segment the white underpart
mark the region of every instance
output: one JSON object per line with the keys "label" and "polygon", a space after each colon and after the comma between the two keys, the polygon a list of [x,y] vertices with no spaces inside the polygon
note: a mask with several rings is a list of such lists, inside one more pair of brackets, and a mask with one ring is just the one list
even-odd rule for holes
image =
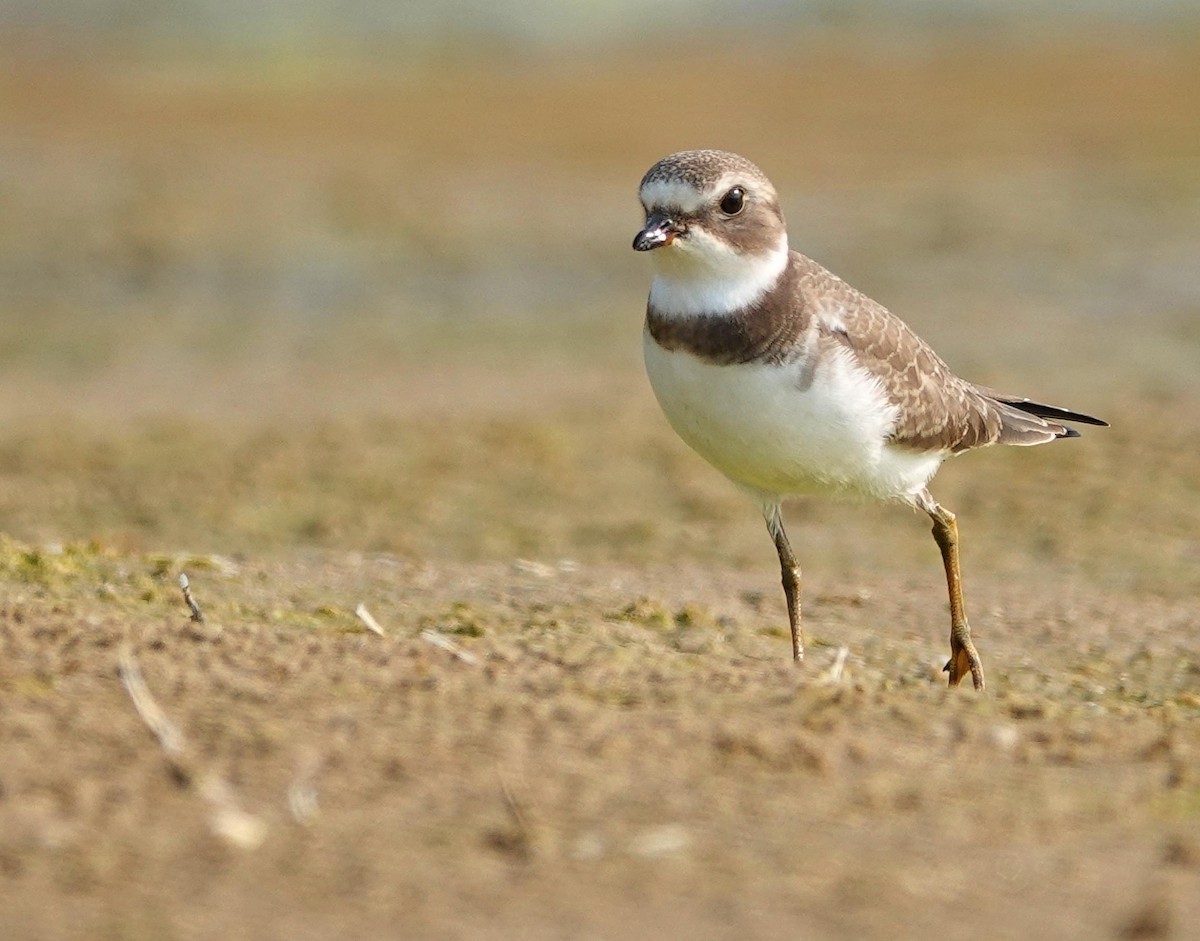
{"label": "white underpart", "polygon": [[887,443],[897,415],[877,380],[855,363],[847,349],[830,350],[815,364],[806,355],[782,365],[762,364],[714,365],[686,352],[663,350],[647,332],[644,347],[646,366],[653,389],[671,425],[684,441],[725,475],[752,494],[766,512],[786,497],[810,494],[857,495],[911,502],[935,473],[946,454],[917,452]]}
{"label": "white underpart", "polygon": [[691,227],[686,236],[652,252],[657,268],[648,299],[661,314],[669,316],[689,316],[730,312],[757,302],[778,280],[788,263],[789,252],[786,236],[781,237],[776,246],[768,252],[751,255],[737,253],[726,241],[714,237],[700,227]]}

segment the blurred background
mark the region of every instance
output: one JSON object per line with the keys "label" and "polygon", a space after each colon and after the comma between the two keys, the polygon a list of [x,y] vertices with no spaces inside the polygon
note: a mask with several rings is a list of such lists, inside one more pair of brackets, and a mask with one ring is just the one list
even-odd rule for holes
{"label": "blurred background", "polygon": [[[0,934],[4,939],[651,938],[1184,938],[1200,912],[1200,0],[48,0],[0,0]],[[804,568],[808,669],[789,663],[776,553],[756,510],[670,431],[643,376],[641,341],[649,261],[633,251],[639,178],[662,155],[691,146],[738,150],[778,185],[794,245],[897,312],[968,379],[1110,419],[1051,447],[991,449],[946,463],[932,491],[960,520],[967,600],[991,693],[944,690],[946,584],[927,518],[895,507],[803,503],[787,509],[788,531]],[[207,623],[189,623],[176,578],[186,571]],[[135,694],[141,673],[173,730]],[[360,602],[388,636],[365,631]]]}
{"label": "blurred background", "polygon": [[[771,562],[770,547],[738,495],[672,437],[641,374],[640,335],[648,266],[628,248],[640,218],[634,191],[642,172],[664,153],[695,146],[739,150],[763,167],[780,189],[794,244],[900,314],[969,379],[1108,417],[1116,426],[1048,454],[988,454],[944,470],[938,496],[961,514],[1029,514],[1020,531],[978,537],[999,566],[1037,559],[1144,589],[1194,590],[1200,561],[1200,263],[1200,5],[1182,0],[815,2],[414,2],[400,3],[59,0],[55,5],[5,0],[0,18],[0,531],[22,540],[242,553],[312,546],[434,557],[662,561],[682,555],[733,565]],[[868,566],[901,552],[928,561],[926,540],[878,511],[811,508],[805,542],[844,564]],[[897,538],[857,539],[882,525]]]}

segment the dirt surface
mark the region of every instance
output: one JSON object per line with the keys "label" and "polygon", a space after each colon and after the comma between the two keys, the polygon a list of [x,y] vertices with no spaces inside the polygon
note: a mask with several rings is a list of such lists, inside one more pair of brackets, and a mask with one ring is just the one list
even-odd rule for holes
{"label": "dirt surface", "polygon": [[[82,551],[67,555],[75,584],[88,572],[114,596],[102,603],[68,590],[25,589],[3,608],[3,912],[8,937],[494,937],[755,936],[795,930],[805,937],[1185,937],[1200,914],[1196,612],[1190,601],[1144,603],[1129,617],[1123,593],[1090,592],[1064,600],[1062,581],[1048,576],[1015,595],[1005,585],[976,578],[976,593],[1010,598],[1003,610],[977,621],[994,692],[985,697],[941,687],[944,640],[934,581],[915,587],[885,572],[865,583],[829,581],[810,596],[812,648],[804,670],[793,670],[768,579],[689,567],[643,570],[405,563],[393,557],[311,556],[276,565],[181,559],[149,564]],[[135,712],[117,669],[128,648],[154,697],[184,738],[180,758],[162,752]],[[206,623],[190,624],[163,571],[186,567]],[[388,636],[367,633],[350,611],[364,597]],[[448,638],[469,662],[423,639],[422,630]]]}
{"label": "dirt surface", "polygon": [[[644,101],[626,63],[412,67],[397,76],[362,67],[312,75],[106,59],[67,65],[28,56],[3,77],[0,259],[8,285],[0,349],[0,936],[7,938],[1192,938],[1200,924],[1200,293],[1194,261],[1200,245],[1199,55],[1180,38],[909,49],[904,55],[819,41],[713,74],[714,110],[680,81],[699,59],[654,60],[661,98]],[[894,307],[971,379],[1108,417],[1079,441],[966,456],[947,464],[932,490],[961,519],[968,612],[988,672],[989,694],[943,688],[949,628],[940,563],[925,518],[891,507],[802,503],[787,514],[804,570],[809,661],[792,667],[774,551],[753,507],[670,435],[640,372],[638,346],[646,273],[629,251],[637,177],[662,152],[701,143],[738,147],[763,164],[783,190],[795,243]],[[796,95],[779,121],[751,90],[781,67]],[[177,580],[184,572],[205,621],[192,621]]]}

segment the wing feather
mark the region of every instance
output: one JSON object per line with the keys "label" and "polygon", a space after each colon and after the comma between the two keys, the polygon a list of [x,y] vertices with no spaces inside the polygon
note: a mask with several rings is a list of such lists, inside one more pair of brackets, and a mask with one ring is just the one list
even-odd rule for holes
{"label": "wing feather", "polygon": [[824,342],[845,344],[854,354],[858,364],[877,380],[889,402],[897,408],[897,420],[890,437],[894,443],[917,450],[957,452],[1001,441],[1005,416],[997,404],[954,373],[936,353],[899,318],[810,259],[801,256],[797,260],[805,270],[797,286],[818,317]]}

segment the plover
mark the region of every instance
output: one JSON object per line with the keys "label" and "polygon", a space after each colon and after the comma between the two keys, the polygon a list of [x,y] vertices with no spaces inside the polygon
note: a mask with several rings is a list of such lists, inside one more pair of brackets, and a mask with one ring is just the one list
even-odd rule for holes
{"label": "plover", "polygon": [[970,672],[976,690],[986,687],[982,661],[973,643],[963,602],[956,516],[936,502],[926,488],[944,459],[991,444],[1034,445],[1079,435],[1063,422],[1107,425],[1099,418],[981,387],[959,377],[899,318],[804,255],[790,250],[777,192],[760,169],[739,154],[695,149],[666,156],[647,171],[638,190],[646,221],[632,242],[635,250],[653,253],[654,269],[644,329],[644,355],[650,383],[670,424],[684,441],[752,498],[761,509],[779,556],[795,661],[803,659],[799,566],[784,529],[781,507],[785,498],[810,495],[863,496],[915,506],[929,514],[945,568],[951,614],[949,684],[956,685]]}

